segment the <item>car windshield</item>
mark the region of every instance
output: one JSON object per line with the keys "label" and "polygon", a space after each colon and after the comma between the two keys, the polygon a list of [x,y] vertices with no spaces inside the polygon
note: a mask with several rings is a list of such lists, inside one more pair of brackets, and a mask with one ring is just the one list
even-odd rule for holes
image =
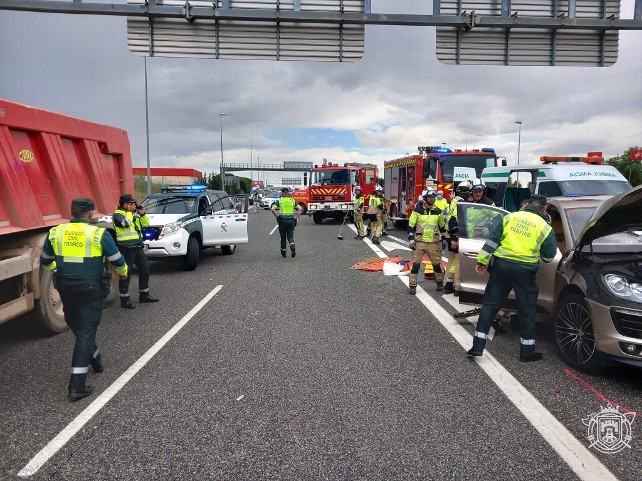
{"label": "car windshield", "polygon": [[179,196],[173,195],[171,196],[163,196],[155,197],[153,196],[146,199],[142,203],[145,208],[145,212],[149,214],[184,214],[193,213],[195,210],[195,197],[191,196]]}
{"label": "car windshield", "polygon": [[[595,239],[592,244],[594,249],[602,250],[599,247],[603,247],[610,252],[609,246],[626,245],[630,246],[634,245],[642,248],[642,242],[641,231],[632,231],[612,234]],[[574,244],[593,215],[597,207],[583,207],[579,208],[566,209],[566,215],[568,223],[570,227],[573,244]]]}

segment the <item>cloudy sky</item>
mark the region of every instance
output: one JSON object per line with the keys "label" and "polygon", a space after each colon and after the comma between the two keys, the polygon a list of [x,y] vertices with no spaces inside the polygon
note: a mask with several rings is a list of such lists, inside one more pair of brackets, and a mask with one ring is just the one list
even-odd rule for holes
{"label": "cloudy sky", "polygon": [[[642,31],[621,31],[619,57],[615,66],[604,68],[468,66],[443,65],[435,57],[435,27],[366,26],[365,56],[357,63],[324,63],[162,58],[148,58],[149,155],[152,167],[184,167],[218,173],[220,158],[220,112],[228,113],[223,119],[224,162],[278,164],[284,161],[350,161],[379,163],[415,152],[418,145],[446,144],[452,148],[493,147],[511,163],[516,163],[518,144],[518,121],[522,120],[520,162],[535,161],[542,155],[585,155],[589,151],[602,151],[606,157],[620,154],[629,147],[642,144]],[[129,132],[134,166],[146,166],[144,59],[131,54],[127,46],[127,26],[125,17],[0,11],[0,98],[123,128]],[[432,14],[432,1],[372,0],[372,13]],[[622,0],[621,18],[633,17],[634,0]],[[125,3],[121,0],[102,3]]]}

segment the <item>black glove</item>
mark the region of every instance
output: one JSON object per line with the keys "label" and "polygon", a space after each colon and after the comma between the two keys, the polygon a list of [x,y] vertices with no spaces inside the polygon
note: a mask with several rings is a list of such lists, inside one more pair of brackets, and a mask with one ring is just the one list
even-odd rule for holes
{"label": "black glove", "polygon": [[298,223],[298,219],[294,219],[294,224],[296,227]]}
{"label": "black glove", "polygon": [[277,224],[281,225],[280,224],[280,216],[276,216],[276,220]]}
{"label": "black glove", "polygon": [[386,210],[385,209],[385,206],[383,204],[379,204],[378,209],[382,211]]}

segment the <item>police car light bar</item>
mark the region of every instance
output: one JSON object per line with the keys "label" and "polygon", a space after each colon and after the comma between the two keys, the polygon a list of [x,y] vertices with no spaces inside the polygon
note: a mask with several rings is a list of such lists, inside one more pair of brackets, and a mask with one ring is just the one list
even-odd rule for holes
{"label": "police car light bar", "polygon": [[181,185],[161,186],[161,192],[187,191],[197,192],[201,192],[207,189],[207,186],[200,184],[194,184],[190,185]]}

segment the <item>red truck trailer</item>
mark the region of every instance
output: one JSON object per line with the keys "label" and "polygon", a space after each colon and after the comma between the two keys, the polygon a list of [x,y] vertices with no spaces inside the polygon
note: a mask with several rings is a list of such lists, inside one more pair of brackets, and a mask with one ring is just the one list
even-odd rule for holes
{"label": "red truck trailer", "polygon": [[[111,216],[121,194],[134,192],[129,139],[125,130],[94,123],[0,99],[0,324],[26,314],[49,333],[63,332],[66,328],[59,296],[52,283],[52,273],[39,266],[39,255],[49,228],[69,220],[71,200],[76,197],[89,197],[93,199],[98,212],[94,217],[107,228],[112,229],[107,219],[101,222],[99,216]],[[117,276],[113,275],[109,302],[117,296]]]}

